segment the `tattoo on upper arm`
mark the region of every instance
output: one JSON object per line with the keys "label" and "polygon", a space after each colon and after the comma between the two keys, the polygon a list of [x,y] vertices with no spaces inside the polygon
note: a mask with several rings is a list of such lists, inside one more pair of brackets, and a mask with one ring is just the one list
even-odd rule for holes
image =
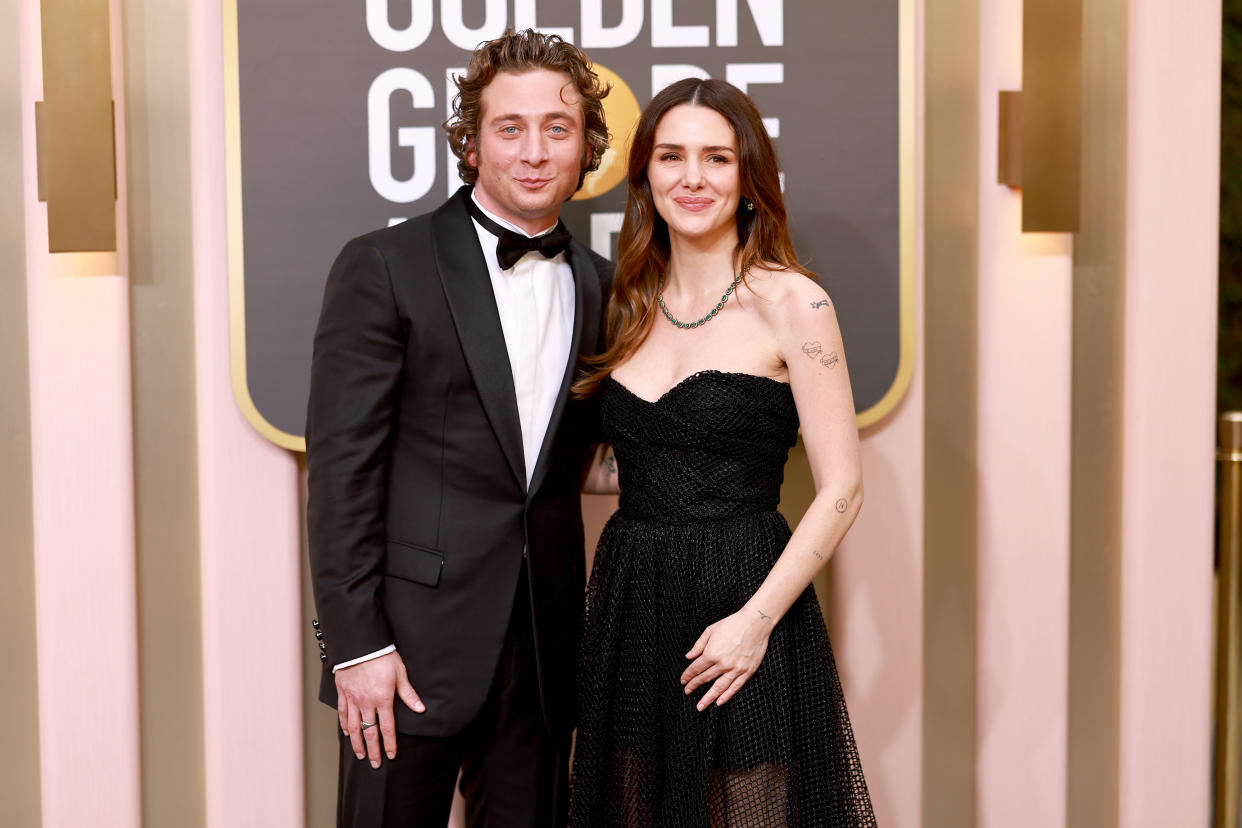
{"label": "tattoo on upper arm", "polygon": [[818,309],[826,307],[829,307],[831,303],[828,299],[818,300],[820,301],[811,302],[809,306],[813,309]]}
{"label": "tattoo on upper arm", "polygon": [[838,513],[844,513],[848,507],[848,503],[846,499],[842,498],[837,500],[835,504],[835,508]]}
{"label": "tattoo on upper arm", "polygon": [[617,467],[616,460],[613,454],[610,451],[604,458],[604,464],[609,475],[613,476],[617,476]]}
{"label": "tattoo on upper arm", "polygon": [[811,554],[819,560],[822,561],[826,558],[816,549],[811,549]]}
{"label": "tattoo on upper arm", "polygon": [[823,366],[830,369],[834,369],[839,361],[839,355],[834,351],[825,354],[823,348],[819,341],[809,341],[803,343],[802,350],[808,357],[817,361]]}

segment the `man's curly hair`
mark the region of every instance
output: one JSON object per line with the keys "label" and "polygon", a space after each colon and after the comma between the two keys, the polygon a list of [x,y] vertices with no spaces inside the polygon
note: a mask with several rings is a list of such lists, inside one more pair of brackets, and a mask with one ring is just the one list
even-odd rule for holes
{"label": "man's curly hair", "polygon": [[457,157],[460,176],[467,184],[475,184],[478,175],[477,168],[468,162],[466,156],[478,134],[482,92],[499,72],[522,73],[538,69],[546,69],[567,74],[580,99],[584,118],[585,144],[591,151],[584,156],[578,183],[580,189],[587,173],[597,169],[609,144],[609,135],[605,120],[603,100],[611,90],[599,80],[584,52],[559,37],[527,29],[520,32],[507,31],[502,37],[482,44],[473,51],[466,75],[453,77],[459,91],[454,98],[452,115],[443,123],[452,150]]}

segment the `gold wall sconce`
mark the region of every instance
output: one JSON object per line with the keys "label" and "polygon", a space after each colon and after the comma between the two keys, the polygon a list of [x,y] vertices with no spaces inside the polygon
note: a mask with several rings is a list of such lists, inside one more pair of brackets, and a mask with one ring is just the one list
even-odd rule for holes
{"label": "gold wall sconce", "polygon": [[39,200],[48,204],[49,252],[116,251],[116,203],[117,190],[114,105],[111,96],[109,9],[108,0],[41,0],[41,21],[44,100],[35,102]]}
{"label": "gold wall sconce", "polygon": [[1081,222],[1082,114],[1082,0],[1037,0],[1023,4],[1023,90],[1000,92],[998,182],[1022,191],[1022,232],[1078,232]]}

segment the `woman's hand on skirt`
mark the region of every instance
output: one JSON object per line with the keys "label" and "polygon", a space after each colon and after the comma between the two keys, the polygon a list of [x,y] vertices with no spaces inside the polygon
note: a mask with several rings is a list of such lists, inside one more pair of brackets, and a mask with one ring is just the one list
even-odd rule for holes
{"label": "woman's hand on skirt", "polygon": [[700,712],[711,704],[722,705],[732,697],[757,670],[767,649],[769,636],[774,622],[771,618],[748,608],[743,609],[707,627],[686,656],[692,662],[680,677],[687,695],[711,681],[711,686],[695,706]]}

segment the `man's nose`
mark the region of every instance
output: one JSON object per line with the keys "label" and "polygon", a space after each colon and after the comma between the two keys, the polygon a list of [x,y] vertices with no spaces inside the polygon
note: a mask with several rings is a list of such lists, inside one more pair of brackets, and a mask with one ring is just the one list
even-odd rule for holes
{"label": "man's nose", "polygon": [[530,130],[524,137],[521,144],[521,159],[532,166],[536,166],[544,162],[548,157],[548,138],[539,130]]}

